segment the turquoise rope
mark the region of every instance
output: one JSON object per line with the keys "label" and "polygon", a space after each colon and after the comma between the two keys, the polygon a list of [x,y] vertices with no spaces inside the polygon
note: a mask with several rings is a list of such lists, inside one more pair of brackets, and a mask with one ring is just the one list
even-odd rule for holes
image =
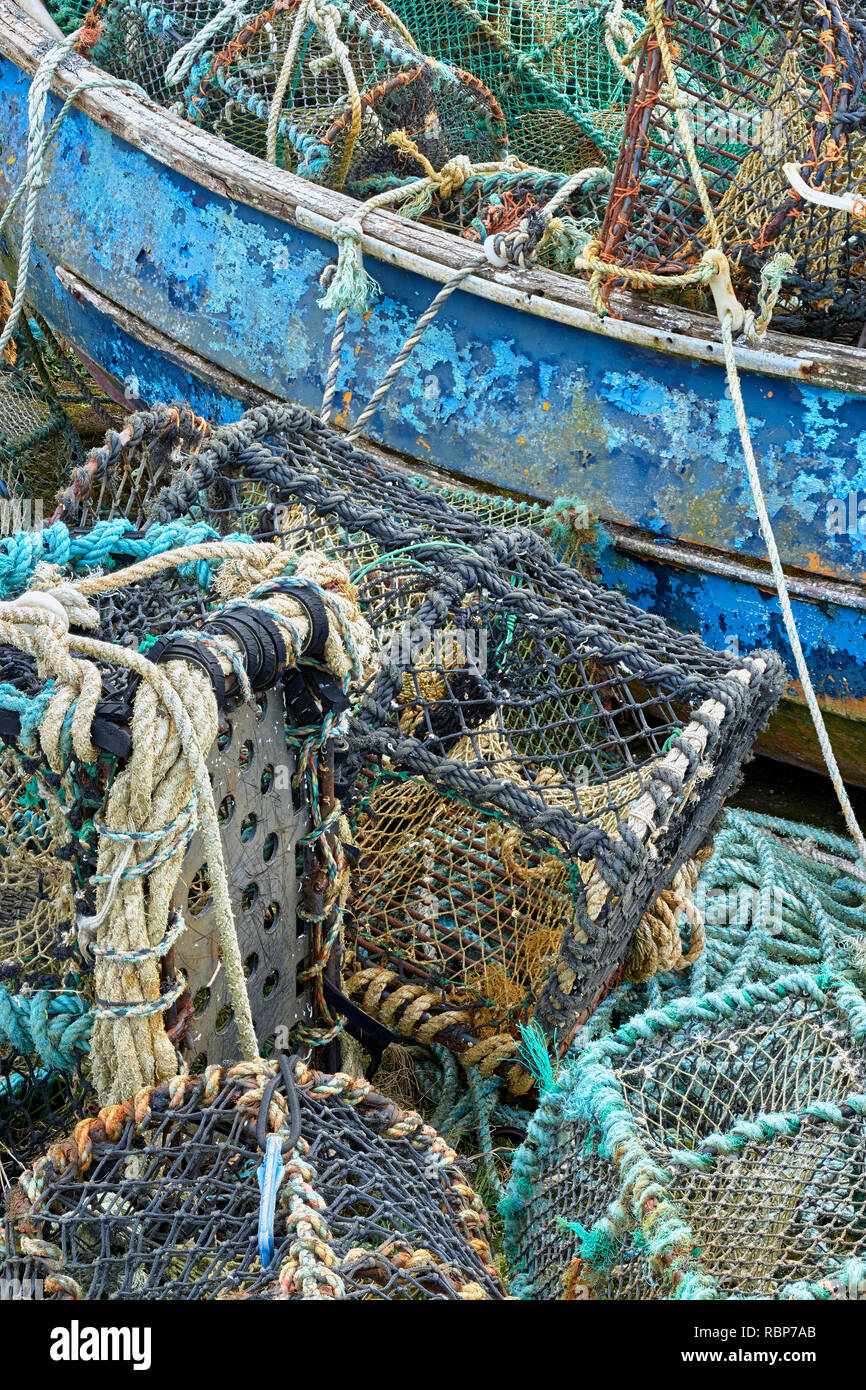
{"label": "turquoise rope", "polygon": [[92,1018],[86,1000],[76,992],[57,992],[42,990],[29,995],[14,994],[0,987],[0,1044],[9,1045],[22,1055],[35,1055],[50,1068],[66,1072],[73,1071],[78,1061],[89,1052]]}
{"label": "turquoise rope", "polygon": [[[111,567],[115,554],[131,562],[143,560],[175,548],[220,538],[218,533],[203,521],[187,524],[181,521],[152,526],[142,535],[138,535],[132,523],[126,518],[98,522],[84,534],[74,536],[64,522],[57,522],[41,531],[20,531],[0,540],[0,599],[15,597],[26,590],[39,563],[50,563],[75,573],[86,573],[89,569]],[[211,576],[209,566],[200,562],[195,568],[195,577],[203,588],[209,587]],[[182,566],[180,572],[190,571],[191,566]],[[244,535],[234,539],[251,539]]]}
{"label": "turquoise rope", "polygon": [[[729,808],[717,833],[712,856],[699,875],[696,897],[699,908],[707,915],[705,951],[687,971],[662,973],[643,985],[623,985],[605,1000],[573,1042],[573,1055],[634,1014],[661,1007],[665,1001],[687,994],[697,998],[710,991],[740,987],[752,979],[771,983],[797,968],[816,973],[826,970],[866,984],[866,883],[844,869],[809,857],[798,845],[807,842],[857,869],[855,847],[848,839],[809,825]],[[725,921],[711,920],[721,907]]]}
{"label": "turquoise rope", "polygon": [[[859,1048],[866,1037],[866,1000],[849,981],[832,975],[825,967],[820,976],[803,969],[771,982],[750,982],[746,987],[721,990],[697,998],[686,996],[632,1018],[611,1035],[592,1042],[578,1059],[563,1069],[545,1091],[515,1159],[506,1197],[499,1206],[505,1221],[504,1249],[514,1276],[511,1290],[524,1299],[534,1297],[533,1277],[518,1264],[533,1197],[542,1180],[562,1126],[577,1118],[589,1125],[599,1155],[615,1163],[621,1181],[618,1197],[589,1229],[569,1224],[579,1237],[579,1252],[585,1263],[583,1279],[602,1287],[609,1269],[626,1240],[638,1240],[651,1281],[675,1299],[687,1300],[728,1297],[702,1268],[692,1233],[669,1197],[670,1168],[675,1165],[701,1169],[711,1167],[717,1157],[798,1133],[804,1121],[811,1119],[835,1125],[850,1125],[852,1114],[866,1115],[866,1094],[847,1094],[842,1102],[815,1099],[796,1112],[758,1115],[733,1122],[728,1130],[701,1138],[695,1149],[671,1151],[657,1157],[642,1132],[640,1119],[627,1099],[615,1067],[642,1041],[658,1041],[690,1024],[710,1025],[771,1008],[783,1015],[792,997],[817,1003],[830,1022],[843,1027]],[[801,1285],[781,1296],[815,1298],[818,1285]],[[863,1263],[848,1274],[855,1283],[862,1281]]]}

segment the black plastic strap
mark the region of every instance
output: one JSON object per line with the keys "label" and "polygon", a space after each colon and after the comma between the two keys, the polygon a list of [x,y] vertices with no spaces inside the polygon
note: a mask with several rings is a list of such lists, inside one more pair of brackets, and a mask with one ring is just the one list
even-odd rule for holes
{"label": "black plastic strap", "polygon": [[[96,707],[90,730],[91,741],[97,749],[124,759],[129,755],[132,742],[130,729],[123,726],[131,721],[131,708],[125,701],[99,701]],[[0,713],[0,737],[6,740],[18,739],[21,727],[20,716],[17,712],[3,709]]]}
{"label": "black plastic strap", "polygon": [[264,1154],[266,1148],[268,1132],[267,1127],[267,1118],[272,1097],[278,1084],[282,1081],[288,1102],[290,1126],[289,1134],[281,1143],[281,1151],[285,1154],[295,1147],[300,1136],[301,1124],[301,1114],[294,1073],[295,1064],[299,1059],[296,1055],[290,1058],[284,1051],[278,1054],[278,1071],[265,1088],[259,1107],[256,1123],[256,1138],[259,1147]]}
{"label": "black plastic strap", "polygon": [[391,1043],[405,1040],[365,1013],[328,978],[327,974],[323,974],[322,982],[325,999],[331,1009],[345,1018],[346,1031],[366,1048],[371,1057],[370,1076],[374,1074],[379,1064],[383,1051]]}
{"label": "black plastic strap", "polygon": [[217,658],[201,644],[191,639],[174,636],[167,636],[159,639],[146,652],[147,657],[156,664],[163,664],[170,660],[182,660],[196,665],[205,670],[211,681],[219,711],[223,710],[226,697],[226,684],[224,674]]}
{"label": "black plastic strap", "polygon": [[269,593],[280,592],[296,600],[304,610],[309,620],[310,628],[307,638],[302,647],[302,654],[317,659],[322,657],[329,630],[329,622],[326,607],[320,595],[313,586],[299,582],[278,581],[269,589]]}
{"label": "black plastic strap", "polygon": [[315,667],[309,667],[304,669],[308,685],[323,706],[332,712],[341,713],[350,707],[351,702],[348,696],[344,691],[342,683],[330,672],[321,670]]}
{"label": "black plastic strap", "polygon": [[299,728],[320,724],[322,719],[321,709],[311,693],[300,670],[295,669],[288,672],[284,681],[284,690],[287,712],[291,716],[288,722],[294,727]]}
{"label": "black plastic strap", "polygon": [[255,681],[264,661],[262,650],[256,633],[245,622],[233,620],[233,615],[225,614],[208,622],[203,629],[205,634],[212,633],[221,637],[230,636],[242,649],[244,666],[252,687],[256,688]]}
{"label": "black plastic strap", "polygon": [[247,664],[247,672],[252,688],[259,691],[271,688],[281,670],[285,669],[287,662],[286,646],[275,622],[267,615],[247,606],[239,606],[226,613],[221,614],[207,623],[207,629],[221,631],[243,642],[245,636],[255,643],[258,658],[253,665]]}

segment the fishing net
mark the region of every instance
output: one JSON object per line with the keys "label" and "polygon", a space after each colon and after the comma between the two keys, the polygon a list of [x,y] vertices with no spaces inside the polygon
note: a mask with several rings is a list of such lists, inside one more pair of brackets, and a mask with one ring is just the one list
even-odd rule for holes
{"label": "fishing net", "polygon": [[866,308],[862,290],[865,242],[861,223],[851,214],[805,201],[789,184],[783,165],[797,164],[807,185],[831,195],[859,189],[866,171],[866,148],[860,126],[865,28],[857,10],[803,0],[778,5],[774,0],[737,0],[722,11],[707,0],[652,0],[647,38],[636,64],[636,77],[612,189],[597,248],[600,261],[635,272],[652,272],[693,298],[701,296],[703,254],[716,245],[729,257],[735,289],[745,306],[763,309],[761,273],[770,258],[782,254],[792,259],[773,318],[777,327],[857,340]]}
{"label": "fishing net", "polygon": [[638,14],[619,5],[584,4],[579,0],[477,0],[396,0],[395,7],[422,49],[434,57],[469,70],[499,99],[507,121],[511,150],[530,165],[568,173],[593,165],[613,165],[619,145],[631,87],[622,69],[619,44],[628,48],[644,25]]}
{"label": "fishing net", "polygon": [[[79,1124],[72,1138],[55,1145],[25,1175],[7,1200],[6,1277],[44,1280],[45,1298],[132,1299],[287,1298],[379,1299],[501,1299],[505,1294],[486,1239],[487,1217],[480,1199],[470,1188],[452,1150],[414,1113],[402,1111],[363,1081],[323,1074],[282,1058],[282,1065],[257,1062],[210,1068],[202,1079],[181,1075]],[[272,1217],[259,1235],[261,1197],[256,1175],[265,1148],[275,1165],[277,1188]]]}
{"label": "fishing net", "polygon": [[516,1291],[529,1298],[683,1298],[765,1299],[846,1297],[863,1282],[866,1251],[866,1147],[863,1040],[866,1035],[866,1003],[852,985],[799,972],[777,981],[670,1003],[595,1043],[548,1088],[515,1164],[507,1201],[506,1249]]}
{"label": "fishing net", "polygon": [[170,0],[164,7],[142,7],[127,0],[99,0],[88,18],[86,49],[93,60],[114,75],[137,81],[155,100],[252,154],[331,187],[353,187],[358,180],[395,174],[417,177],[423,170],[389,138],[409,139],[437,169],[458,153],[480,163],[498,160],[507,150],[505,123],[497,102],[476,78],[422,55],[404,26],[380,0],[332,0],[318,5],[309,0],[281,0],[261,12],[237,6],[229,10],[215,0]]}
{"label": "fishing net", "polygon": [[581,1034],[581,1042],[596,1038],[648,1008],[656,1008],[684,994],[699,997],[706,992],[738,988],[756,980],[769,984],[796,969],[843,974],[862,988],[866,983],[866,954],[864,932],[866,921],[866,874],[857,861],[856,847],[848,840],[813,826],[726,808],[714,840],[712,853],[700,871],[694,903],[704,922],[704,951],[681,972],[661,972],[644,983],[624,983],[603,1002]]}
{"label": "fishing net", "polygon": [[[674,632],[556,561],[540,537],[524,527],[494,528],[395,474],[299,408],[272,406],[250,411],[240,422],[214,430],[149,510],[152,525],[178,518],[261,537],[279,528],[286,547],[301,553],[308,544],[345,563],[379,650],[366,672],[350,734],[349,778],[343,792],[356,840],[352,911],[346,922],[343,991],[365,1012],[397,1033],[450,1045],[486,1074],[507,1074],[518,1089],[531,1083],[516,1061],[520,1024],[534,1011],[561,1047],[627,967],[639,978],[695,957],[701,934],[691,906],[698,861],[725,793],[780,690],[782,668],[772,655],[737,664]],[[685,950],[679,929],[680,908],[694,919],[695,940]],[[98,465],[88,487],[101,484]]]}
{"label": "fishing net", "polygon": [[88,1079],[85,1064],[92,1024],[85,998],[73,991],[53,992],[38,991],[29,995],[12,995],[0,985],[0,1179],[10,1180],[42,1153],[47,1143],[65,1133],[76,1118],[96,1109],[96,1097]]}
{"label": "fishing net", "polygon": [[[42,386],[14,367],[2,366],[0,371],[0,532],[6,535],[29,524],[41,524],[45,497],[49,497],[68,473],[80,450],[80,442],[65,411]],[[38,504],[39,512],[34,506],[34,496]]]}
{"label": "fishing net", "polygon": [[[0,536],[22,529],[39,529],[53,511],[53,495],[83,458],[88,437],[101,436],[113,419],[103,395],[73,356],[69,348],[42,322],[34,318],[25,321],[6,346],[0,366]],[[0,329],[4,326],[12,301],[6,282],[0,279]]]}

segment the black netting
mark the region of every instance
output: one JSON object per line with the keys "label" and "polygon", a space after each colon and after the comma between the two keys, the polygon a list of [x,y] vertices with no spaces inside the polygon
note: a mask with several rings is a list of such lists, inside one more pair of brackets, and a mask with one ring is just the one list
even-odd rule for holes
{"label": "black netting", "polygon": [[[639,924],[661,892],[674,891],[673,908],[694,889],[695,861],[745,751],[781,689],[781,666],[773,655],[738,663],[679,633],[557,563],[539,535],[523,528],[497,529],[390,471],[298,408],[286,406],[251,410],[240,423],[215,430],[147,513],[152,525],[183,517],[224,531],[281,538],[290,557],[312,546],[345,563],[379,647],[366,671],[350,735],[352,786],[345,789],[357,844],[353,920],[346,930],[345,988],[358,1003],[397,1030],[444,1041],[487,1069],[504,1066],[517,1049],[517,1024],[533,1008],[561,1045],[626,966]],[[645,844],[646,820],[664,827],[663,853],[653,858]],[[101,488],[107,457],[94,463],[93,492]]]}
{"label": "black netting", "polygon": [[486,1239],[487,1218],[450,1148],[414,1113],[404,1112],[365,1083],[293,1066],[294,1084],[281,1079],[267,1110],[267,1129],[291,1139],[286,1090],[296,1090],[300,1138],[284,1157],[286,1168],[277,1194],[271,1263],[263,1269],[256,1240],[260,1203],[256,1171],[263,1159],[256,1128],[265,1089],[278,1069],[271,1063],[242,1063],[225,1069],[211,1068],[203,1078],[179,1077],[79,1125],[73,1138],[57,1144],[25,1174],[7,1199],[5,1274],[8,1279],[44,1279],[44,1296],[107,1299],[257,1298],[319,1296],[355,1299],[499,1299],[505,1294]]}

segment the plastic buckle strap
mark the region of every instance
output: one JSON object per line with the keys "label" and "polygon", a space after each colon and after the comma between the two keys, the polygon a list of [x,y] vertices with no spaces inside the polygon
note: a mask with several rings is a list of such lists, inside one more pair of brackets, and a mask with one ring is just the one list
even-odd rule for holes
{"label": "plastic buckle strap", "polygon": [[296,600],[306,613],[311,629],[302,648],[302,654],[318,659],[323,653],[329,630],[329,621],[326,606],[321,596],[313,586],[304,582],[283,579],[276,581],[274,585],[269,587],[269,592],[281,592]]}
{"label": "plastic buckle strap", "polygon": [[145,652],[146,657],[156,664],[162,664],[170,660],[183,660],[204,669],[211,682],[219,711],[223,711],[226,697],[226,686],[225,677],[219,662],[205,647],[190,639],[169,635],[160,639]]}
{"label": "plastic buckle strap", "polygon": [[219,633],[220,637],[229,636],[243,649],[245,666],[251,687],[256,690],[258,675],[264,663],[264,656],[257,635],[241,620],[236,620],[233,615],[226,614],[207,622],[204,629],[204,633]]}
{"label": "plastic buckle strap", "polygon": [[[265,1088],[259,1108],[256,1124],[256,1140],[265,1157],[256,1171],[260,1194],[258,1229],[258,1246],[262,1267],[266,1269],[274,1258],[274,1223],[277,1193],[285,1171],[283,1155],[294,1150],[300,1137],[301,1121],[300,1106],[294,1075],[297,1057],[289,1058],[284,1052],[278,1055],[278,1071]],[[270,1104],[277,1086],[281,1081],[285,1090],[289,1108],[289,1132],[267,1133],[267,1121]]]}
{"label": "plastic buckle strap", "polygon": [[274,1223],[277,1193],[285,1170],[285,1165],[283,1161],[281,1136],[276,1132],[267,1136],[264,1161],[258,1166],[256,1172],[260,1193],[260,1203],[258,1221],[258,1250],[263,1270],[267,1269],[272,1261],[274,1252]]}

